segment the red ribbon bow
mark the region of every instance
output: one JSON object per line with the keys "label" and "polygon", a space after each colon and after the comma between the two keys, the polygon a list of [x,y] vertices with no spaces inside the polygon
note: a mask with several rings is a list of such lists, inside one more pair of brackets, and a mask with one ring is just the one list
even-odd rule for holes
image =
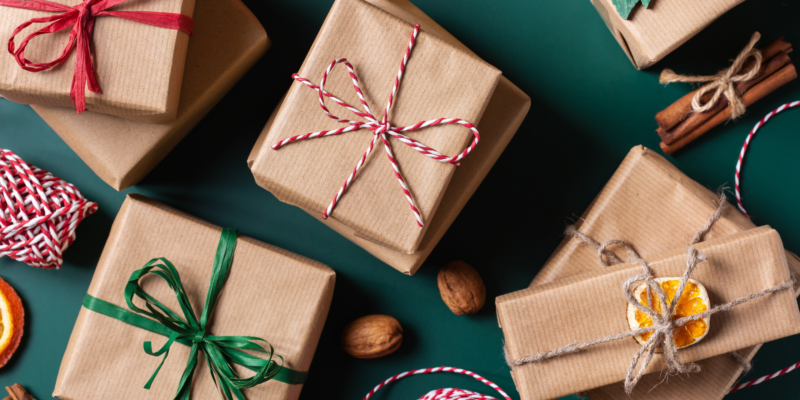
{"label": "red ribbon bow", "polygon": [[[419,152],[438,161],[460,166],[460,161],[472,151],[480,140],[480,135],[476,127],[470,122],[456,118],[441,118],[419,122],[413,125],[401,127],[393,127],[387,118],[398,90],[408,61],[419,31],[419,25],[415,25],[407,48],[381,121],[378,121],[372,113],[365,99],[353,66],[344,58],[333,61],[324,74],[320,87],[294,73],[293,78],[318,92],[321,107],[328,117],[349,125],[338,129],[304,134],[284,139],[272,146],[273,151],[294,141],[336,135],[361,129],[373,130],[374,136],[367,149],[350,175],[323,214],[323,219],[327,219],[373,149],[378,139],[381,139],[396,176],[413,212],[418,226],[423,227],[423,222],[419,211],[401,173],[392,151],[386,135],[394,137]],[[457,156],[452,157],[441,154],[434,149],[401,133],[438,125],[440,124],[459,124],[471,130],[474,136],[472,143]],[[343,63],[347,66],[355,90],[366,112],[359,110],[324,90],[324,86],[328,76],[337,63]],[[368,122],[343,119],[332,114],[325,105],[324,100],[326,96],[341,106],[346,108],[358,116],[365,118]]]}
{"label": "red ribbon bow", "polygon": [[[3,6],[47,12],[61,12],[61,14],[29,20],[21,25],[13,32],[8,44],[9,53],[13,55],[20,67],[27,71],[38,72],[50,69],[64,62],[77,42],[77,60],[70,92],[71,101],[79,114],[85,110],[85,88],[95,93],[101,93],[93,65],[89,40],[92,34],[95,18],[105,16],[121,18],[162,28],[178,30],[192,36],[194,21],[190,18],[180,14],[138,11],[109,11],[108,9],[128,0],[83,0],[83,3],[75,6],[67,6],[47,0],[33,0],[29,1],[13,0],[0,0],[0,6]],[[37,36],[53,33],[72,27],[68,43],[58,58],[52,61],[43,63],[32,62],[25,57],[25,50],[30,41]],[[52,23],[31,34],[21,42],[18,49],[15,45],[15,38],[23,30],[34,23]]]}

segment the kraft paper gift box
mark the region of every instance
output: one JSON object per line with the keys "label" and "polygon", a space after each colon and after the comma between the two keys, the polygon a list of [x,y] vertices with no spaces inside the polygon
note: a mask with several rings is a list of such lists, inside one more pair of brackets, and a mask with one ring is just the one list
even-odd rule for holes
{"label": "kraft paper gift box", "polygon": [[[255,336],[267,340],[274,348],[275,355],[284,357],[284,366],[299,371],[308,371],[331,303],[336,273],[322,264],[239,234],[229,275],[224,285],[206,331],[207,335]],[[163,257],[173,263],[179,274],[191,305],[198,315],[202,311],[212,272],[212,265],[220,238],[220,228],[138,195],[129,195],[124,203],[115,221],[87,294],[128,310],[123,291],[131,274],[153,258]],[[60,368],[53,396],[66,400],[147,399],[173,398],[188,360],[189,346],[174,343],[150,390],[143,388],[162,359],[145,354],[142,343],[150,341],[157,350],[167,341],[165,337],[89,310],[84,306],[80,312]],[[243,391],[249,399],[298,399],[302,386],[272,380]],[[220,398],[204,358],[201,354],[192,384],[192,399]],[[163,281],[148,276],[141,280],[144,289],[171,310],[181,313],[175,294]],[[252,372],[236,368],[243,377],[253,376]]]}
{"label": "kraft paper gift box", "polygon": [[[502,296],[497,299],[498,316],[503,330],[509,359],[513,360],[559,349],[572,344],[593,341],[630,331],[626,315],[627,300],[620,289],[624,281],[642,273],[642,266],[634,263],[624,263],[588,272]],[[778,233],[767,226],[692,245],[708,260],[698,265],[692,276],[708,290],[712,305],[720,305],[791,282],[792,276],[787,264],[786,253]],[[580,352],[563,355],[540,362],[513,367],[514,380],[523,400],[554,398],[622,381],[635,354],[642,346],[632,338],[628,337],[586,348]],[[702,341],[677,351],[680,362],[685,363],[702,360],[740,349],[800,333],[800,314],[793,290],[780,290],[710,316],[709,333]],[[657,277],[681,277],[687,267],[687,246],[647,257],[647,261]],[[647,374],[665,369],[664,354],[656,354],[646,369]]]}
{"label": "kraft paper gift box", "polygon": [[[646,258],[661,252],[686,246],[695,232],[706,222],[717,206],[718,195],[689,178],[659,154],[638,145],[631,150],[616,172],[575,225],[578,230],[599,241],[619,238],[633,244],[637,251]],[[663,376],[658,373],[646,375],[630,397],[625,393],[621,384],[616,383],[588,391],[585,395],[592,400],[659,399],[691,398],[720,399],[726,395],[743,371],[743,367],[727,354],[700,361],[702,372],[663,382]],[[531,287],[546,284],[600,268],[595,250],[574,237],[566,237],[533,281]],[[720,219],[703,238],[709,239],[720,238],[755,228],[753,223],[728,203]],[[788,250],[786,256],[789,267],[796,276],[800,276],[800,260]],[[750,361],[761,346],[757,345],[736,351]],[[625,256],[619,250],[618,256]]]}
{"label": "kraft paper gift box", "polygon": [[619,44],[637,69],[648,68],[682,45],[722,15],[745,0],[722,0],[706,1],[684,0],[651,1],[648,8],[644,8],[642,4],[637,4],[626,20],[619,15],[612,0],[590,0]]}
{"label": "kraft paper gift box", "polygon": [[[423,228],[418,227],[381,147],[374,151],[329,218],[322,220],[321,215],[362,154],[372,135],[371,131],[353,132],[326,138],[301,141],[276,150],[270,147],[276,142],[296,134],[341,127],[323,114],[315,91],[296,82],[264,129],[248,160],[257,183],[271,191],[282,201],[299,206],[397,270],[410,275],[417,271],[482,181],[516,132],[530,108],[530,98],[412,4],[403,0],[340,0],[335,3],[299,74],[315,82],[334,58],[346,57],[353,62],[373,111],[381,110],[396,73],[413,24],[421,24],[421,34],[413,51],[389,119],[395,126],[448,115],[469,120],[471,114],[483,117],[472,117],[481,134],[481,141],[458,168],[427,159],[393,138],[388,138],[425,223]],[[470,140],[471,134],[465,127],[438,126],[413,132],[408,135],[448,155],[460,152]],[[349,78],[334,71],[326,84],[326,90],[353,104],[358,104]],[[360,32],[374,32],[376,26],[392,26],[389,33],[350,36],[357,25]],[[340,116],[348,112],[329,101],[332,112]],[[374,46],[387,53],[372,57]],[[434,85],[419,91],[417,85]],[[396,50],[386,50],[389,42]],[[382,38],[378,44],[371,44],[378,37]],[[448,57],[435,56],[440,51]],[[334,80],[338,86],[331,90]]]}
{"label": "kraft paper gift box", "polygon": [[[96,17],[89,41],[93,63],[101,93],[94,93],[83,87],[78,88],[85,96],[87,110],[153,123],[167,123],[176,118],[189,38],[188,34],[175,30],[153,26],[112,16],[101,15]],[[74,46],[64,62],[54,68],[35,73],[23,70],[12,55],[5,51],[0,54],[0,95],[17,103],[67,107],[76,112],[69,95],[79,53]],[[25,57],[33,62],[43,63],[58,59],[68,41],[72,25],[57,33],[39,36],[25,49]],[[155,12],[177,14],[192,17],[196,0],[127,1],[112,7],[107,11],[128,12]],[[57,16],[64,11],[50,12],[17,8],[0,4],[0,37],[4,41],[10,39],[15,29],[29,20]],[[22,30],[14,42],[18,48],[26,37],[49,24],[37,23]],[[52,3],[71,7],[82,5],[83,0],[48,0]]]}
{"label": "kraft paper gift box", "polygon": [[270,43],[264,28],[246,6],[239,0],[198,0],[195,9],[195,33],[189,44],[177,118],[174,122],[163,124],[151,124],[98,113],[88,112],[78,115],[72,109],[50,106],[33,105],[33,108],[53,129],[87,164],[100,178],[117,190],[122,190],[139,182],[182,140],[266,52]]}

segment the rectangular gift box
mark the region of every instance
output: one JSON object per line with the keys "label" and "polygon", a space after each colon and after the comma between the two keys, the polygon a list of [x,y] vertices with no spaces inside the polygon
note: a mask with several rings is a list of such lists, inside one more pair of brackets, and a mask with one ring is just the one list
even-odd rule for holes
{"label": "rectangular gift box", "polygon": [[195,33],[189,44],[177,118],[173,123],[156,124],[127,120],[119,117],[91,112],[78,115],[72,109],[50,106],[34,105],[33,108],[51,127],[87,164],[100,178],[117,190],[122,190],[139,182],[182,140],[266,52],[270,43],[266,32],[258,20],[240,0],[197,0],[195,11]]}
{"label": "rectangular gift box", "polygon": [[[637,251],[645,258],[664,251],[685,246],[697,230],[704,225],[717,206],[718,195],[689,178],[659,154],[641,146],[633,148],[604,188],[574,225],[577,229],[600,242],[620,238],[633,244]],[[626,395],[620,382],[588,391],[585,395],[593,400],[662,399],[687,398],[722,399],[743,372],[743,367],[726,354],[699,361],[703,371],[661,383],[663,376],[657,373],[645,375],[631,396]],[[566,237],[533,281],[531,287],[541,285],[600,268],[596,251],[576,238]],[[703,238],[718,238],[755,228],[753,223],[728,204],[720,219]],[[800,258],[787,251],[786,257],[791,271],[800,277]],[[751,360],[761,345],[736,350],[744,359]],[[623,252],[617,252],[617,256],[624,257]]]}
{"label": "rectangular gift box", "polygon": [[[308,371],[331,303],[336,273],[322,264],[250,238],[239,236],[229,276],[222,290],[207,331],[209,335],[238,335],[264,338],[275,348],[275,354],[284,357],[284,366],[300,371]],[[173,263],[178,271],[193,308],[199,314],[203,308],[221,229],[215,226],[138,195],[129,195],[118,213],[87,294],[127,309],[123,291],[131,274],[153,258],[164,257]],[[79,315],[60,368],[53,396],[64,400],[159,399],[173,398],[187,363],[189,347],[175,343],[150,390],[142,389],[162,359],[145,354],[142,348],[144,342],[153,341],[153,348],[159,348],[168,338],[82,308]],[[244,391],[248,398],[283,400],[298,398],[302,387],[273,380]],[[195,372],[192,387],[193,398],[210,399],[220,397],[205,361],[200,361]],[[163,281],[144,278],[145,291],[174,311],[180,312],[175,295]]]}
{"label": "rectangular gift box", "polygon": [[640,4],[636,5],[626,21],[619,15],[612,0],[590,0],[626,54],[638,70],[648,68],[682,45],[722,15],[745,0],[721,0],[707,1],[685,0],[651,1],[647,9]]}
{"label": "rectangular gift box", "polygon": [[[158,27],[110,16],[98,16],[95,21],[93,32],[89,39],[96,73],[102,93],[85,92],[87,110],[153,123],[165,123],[176,119],[189,35],[175,30]],[[52,69],[34,73],[23,70],[12,55],[5,51],[0,54],[0,95],[12,101],[25,104],[71,107],[70,90],[76,65],[77,52],[74,47],[64,63]],[[69,37],[69,28],[58,33],[39,36],[25,50],[25,57],[34,62],[43,62],[58,59]],[[111,11],[139,11],[181,14],[192,17],[196,0],[161,0],[157,1],[128,1],[113,7]],[[0,5],[0,39],[8,40],[16,28],[31,19],[59,15],[53,12],[36,11]],[[28,35],[46,26],[42,24],[34,24],[21,31],[17,38],[17,46]],[[55,3],[71,6],[81,4],[81,0],[49,0]]]}
{"label": "rectangular gift box", "polygon": [[[481,141],[442,187],[428,179],[428,173],[449,173],[453,166],[428,160],[394,139],[390,138],[401,169],[415,198],[419,201],[421,192],[426,190],[426,200],[435,196],[436,213],[432,215],[421,207],[425,228],[417,227],[408,205],[398,187],[382,149],[377,149],[370,158],[380,157],[385,159],[369,160],[341,200],[356,195],[348,210],[355,218],[361,217],[363,229],[337,217],[341,203],[324,223],[398,270],[410,276],[419,268],[477,188],[518,129],[530,107],[530,98],[501,75],[484,110],[478,128],[481,133]],[[270,148],[274,141],[302,132],[283,133],[275,124],[282,114],[293,113],[288,96],[270,119],[248,160],[257,182],[274,193],[280,200],[299,206],[318,218],[345,179],[365,148],[372,132],[350,133],[328,138],[307,140],[302,142],[323,141],[329,142],[319,149],[296,149],[289,157],[280,153],[302,143],[295,143],[275,151]],[[423,35],[431,38],[432,45],[440,46],[478,66],[487,67],[478,57],[411,3],[404,0],[340,0],[334,6],[312,50],[317,52],[322,39],[343,14],[362,14],[371,18],[386,19],[402,27],[407,37],[414,23],[421,24]],[[319,190],[287,193],[279,185],[291,184],[290,180],[270,166],[276,163],[297,163],[291,176],[298,174],[313,181],[324,180],[332,191],[326,195]],[[317,107],[311,113],[328,120],[319,108],[316,92],[295,83],[289,95],[299,90],[303,98],[302,104]],[[447,141],[448,134],[452,141],[456,136],[449,132],[430,131],[426,129],[410,135],[439,150],[433,140]],[[303,169],[301,163],[315,161],[320,157],[338,165],[335,174],[328,168]],[[410,61],[395,107],[401,104],[407,79],[416,73],[426,74],[419,68],[413,69]],[[427,94],[438,102],[458,102],[448,99],[451,93]],[[316,204],[300,203],[295,196],[307,197],[314,195]],[[348,152],[347,161],[340,160],[326,148],[334,148],[337,154]],[[354,142],[337,142],[346,135],[362,135]],[[343,97],[353,90],[342,80]],[[391,88],[389,83],[377,86],[388,92]],[[331,103],[330,108],[336,114],[341,108]],[[311,186],[310,182],[294,182],[298,186]],[[322,128],[337,127],[323,121]],[[375,238],[379,236],[394,243],[388,243]],[[400,61],[392,66],[395,74]],[[396,125],[411,121],[397,120]],[[365,175],[370,169],[379,171]],[[365,188],[379,184],[381,188]],[[358,204],[358,197],[367,199]],[[417,55],[415,47],[411,60]],[[358,12],[348,11],[353,6]],[[361,71],[356,63],[356,74]]]}
{"label": "rectangular gift box", "polygon": [[[502,296],[497,299],[498,316],[503,329],[509,358],[516,359],[558,349],[571,344],[587,342],[630,331],[626,315],[627,300],[619,289],[625,280],[642,272],[638,264],[626,263],[588,272]],[[706,286],[713,305],[720,305],[789,282],[791,277],[782,243],[778,233],[766,226],[693,245],[709,259],[699,264],[691,277]],[[514,379],[522,398],[526,400],[558,397],[606,385],[623,380],[633,357],[642,346],[631,337],[590,347],[580,352],[520,366],[514,368]],[[708,336],[696,344],[679,350],[680,361],[685,363],[705,359],[732,351],[800,333],[800,313],[793,291],[784,289],[711,316]],[[686,269],[686,246],[646,258],[657,277],[681,277]],[[664,354],[656,354],[646,373],[661,371],[665,366]]]}

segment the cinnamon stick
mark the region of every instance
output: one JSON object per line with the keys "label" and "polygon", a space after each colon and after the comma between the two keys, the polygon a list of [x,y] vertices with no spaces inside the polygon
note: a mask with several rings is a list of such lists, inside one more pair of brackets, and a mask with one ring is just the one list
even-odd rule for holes
{"label": "cinnamon stick", "polygon": [[[780,87],[797,78],[797,72],[793,64],[789,64],[768,78],[756,85],[742,96],[743,103],[748,107]],[[663,152],[667,155],[671,154],[685,146],[704,134],[714,127],[722,123],[730,117],[731,111],[730,106],[727,107],[700,126],[674,143],[669,145],[662,142],[660,145]]]}
{"label": "cinnamon stick", "polygon": [[[670,130],[686,118],[692,113],[692,101],[699,88],[684,96],[664,110],[658,113],[655,118],[660,128],[666,131]],[[762,49],[762,64],[770,60],[782,52],[790,53],[792,49],[792,45],[784,41],[782,37]],[[753,67],[754,63],[751,59],[743,70],[744,74]],[[712,95],[707,95],[702,99],[704,102],[710,99]]]}
{"label": "cinnamon stick", "polygon": [[[671,144],[680,138],[691,132],[728,106],[728,99],[722,96],[716,105],[708,111],[701,113],[693,113],[672,129],[673,130],[666,131],[661,128],[656,130],[665,144]],[[787,65],[792,63],[786,52],[781,52],[767,62],[762,64],[762,67],[758,75],[752,80],[743,82],[739,82],[735,84],[737,95],[741,96],[753,87]]]}
{"label": "cinnamon stick", "polygon": [[24,388],[23,386],[17,383],[12,386],[5,388],[10,396],[5,398],[4,400],[35,400]]}

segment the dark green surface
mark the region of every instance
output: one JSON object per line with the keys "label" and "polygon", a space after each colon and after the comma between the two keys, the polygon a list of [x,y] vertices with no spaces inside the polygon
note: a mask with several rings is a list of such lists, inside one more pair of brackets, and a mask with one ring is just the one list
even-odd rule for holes
{"label": "dark green surface", "polygon": [[[486,60],[495,65],[533,98],[533,109],[515,139],[418,274],[411,278],[400,274],[296,208],[281,203],[256,185],[244,161],[269,115],[290,83],[330,6],[331,0],[246,0],[274,40],[272,49],[207,118],[140,184],[120,194],[103,183],[29,107],[0,100],[0,147],[12,149],[26,160],[77,185],[87,197],[99,203],[101,211],[81,224],[76,244],[66,252],[66,266],[60,271],[40,270],[0,258],[0,274],[18,290],[27,308],[26,334],[17,355],[0,373],[0,386],[21,382],[39,399],[48,398],[54,386],[61,358],[112,222],[127,192],[139,192],[219,225],[236,227],[246,234],[320,261],[338,271],[335,297],[302,399],[359,399],[383,378],[409,369],[447,365],[470,369],[490,378],[518,398],[501,355],[502,334],[496,322],[493,298],[526,287],[561,239],[565,220],[583,211],[634,144],[659,148],[653,115],[689,90],[687,85],[662,86],[657,82],[659,69],[669,67],[680,73],[714,73],[736,55],[754,30],[760,30],[766,43],[784,34],[789,41],[800,43],[800,3],[783,0],[751,0],[734,9],[649,71],[635,71],[588,1],[472,0],[417,0],[417,5]],[[800,110],[787,112],[768,124],[755,140],[744,173],[746,205],[758,224],[769,224],[779,230],[788,249],[800,252],[800,214],[796,200],[800,193],[797,181]],[[800,84],[795,82],[751,107],[741,121],[720,127],[671,159],[686,173],[710,189],[733,184],[735,160],[746,134],[760,117],[783,102],[800,99]],[[357,317],[374,312],[398,317],[406,332],[401,350],[383,359],[362,361],[349,357],[337,348],[341,328]],[[450,259],[462,259],[475,266],[485,279],[489,301],[476,317],[456,317],[441,302],[435,280],[439,267]],[[460,387],[490,394],[492,390],[464,376],[417,376],[393,385],[377,399],[414,399],[435,388]],[[765,344],[748,379],[775,371],[800,359],[800,337]],[[729,397],[791,399],[798,398],[797,377],[790,375]],[[136,368],[155,368],[159,361],[154,357],[151,364]]]}

